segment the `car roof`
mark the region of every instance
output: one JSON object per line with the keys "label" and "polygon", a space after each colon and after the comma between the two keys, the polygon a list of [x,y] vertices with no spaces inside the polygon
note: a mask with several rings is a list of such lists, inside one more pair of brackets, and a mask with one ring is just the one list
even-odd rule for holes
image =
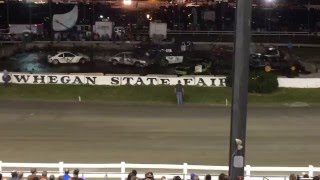
{"label": "car roof", "polygon": [[268,47],[267,50],[278,50],[274,47]]}
{"label": "car roof", "polygon": [[131,52],[121,52],[116,55],[121,54],[134,54]]}
{"label": "car roof", "polygon": [[74,53],[67,51],[58,51],[57,54],[65,53],[69,53],[74,54]]}

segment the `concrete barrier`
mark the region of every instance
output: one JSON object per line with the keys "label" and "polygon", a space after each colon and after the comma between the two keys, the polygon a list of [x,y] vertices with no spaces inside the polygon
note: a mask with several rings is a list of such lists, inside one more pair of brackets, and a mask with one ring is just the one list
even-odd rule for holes
{"label": "concrete barrier", "polygon": [[[60,74],[49,74],[41,73],[37,74],[23,73],[10,73],[11,78],[10,83],[23,84],[62,84],[85,85],[105,85],[109,86],[130,85],[134,86],[137,85],[167,85],[171,86],[176,85],[180,80],[183,85],[193,86],[214,87],[226,87],[226,77],[222,76],[185,76],[159,75],[149,75],[145,76],[133,75],[129,75],[117,74],[119,75],[96,73],[92,73]],[[279,87],[286,88],[320,88],[320,78],[278,78]],[[3,73],[0,73],[0,77],[4,76]],[[3,79],[1,78],[0,82],[3,82]]]}
{"label": "concrete barrier", "polygon": [[320,88],[320,78],[278,78],[279,87],[288,88]]}

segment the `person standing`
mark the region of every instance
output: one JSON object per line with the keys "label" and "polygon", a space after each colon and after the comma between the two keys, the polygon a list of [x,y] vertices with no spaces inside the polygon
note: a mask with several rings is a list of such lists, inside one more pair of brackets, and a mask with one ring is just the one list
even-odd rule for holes
{"label": "person standing", "polygon": [[23,175],[23,171],[20,171],[18,174],[18,179],[20,180],[24,180]]}
{"label": "person standing", "polygon": [[27,178],[27,180],[34,180],[32,179],[36,178],[40,179],[38,175],[37,174],[37,169],[35,168],[31,168],[30,173],[31,171],[31,176],[30,174]]}
{"label": "person standing", "polygon": [[287,46],[288,46],[288,52],[290,60],[291,60],[292,56],[292,50],[293,52],[292,48],[293,50],[293,45],[291,41],[290,40]]}
{"label": "person standing", "polygon": [[65,169],[64,173],[65,171],[65,173],[62,178],[64,179],[62,180],[70,180],[68,179],[72,177],[69,175],[69,169]]}
{"label": "person standing", "polygon": [[83,180],[83,178],[79,178],[79,169],[75,169],[73,172],[73,177],[70,178],[70,180]]}
{"label": "person standing", "polygon": [[208,174],[205,176],[205,180],[211,180],[211,176],[212,175]]}
{"label": "person standing", "polygon": [[10,180],[18,180],[18,175],[17,171],[12,171]]}
{"label": "person standing", "polygon": [[47,171],[43,171],[42,173],[42,177],[41,175],[40,180],[47,180]]}
{"label": "person standing", "polygon": [[183,101],[183,97],[184,91],[183,85],[182,85],[180,80],[179,80],[175,87],[175,91],[177,100],[177,104],[180,105],[182,105]]}
{"label": "person standing", "polygon": [[8,71],[6,70],[4,70],[3,73],[2,79],[4,83],[4,86],[7,87],[8,87],[9,83],[9,82],[11,79],[11,78]]}

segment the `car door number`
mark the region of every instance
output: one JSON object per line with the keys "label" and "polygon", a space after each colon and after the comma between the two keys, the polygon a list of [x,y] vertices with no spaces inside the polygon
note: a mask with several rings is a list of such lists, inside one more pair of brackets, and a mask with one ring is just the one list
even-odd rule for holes
{"label": "car door number", "polygon": [[71,63],[73,59],[72,57],[66,57],[66,59],[67,63]]}

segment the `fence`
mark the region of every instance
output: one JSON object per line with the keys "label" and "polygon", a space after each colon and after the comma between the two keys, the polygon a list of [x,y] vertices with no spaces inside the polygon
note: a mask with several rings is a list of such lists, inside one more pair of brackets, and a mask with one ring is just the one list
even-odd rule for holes
{"label": "fence", "polygon": [[[295,44],[320,44],[320,33],[298,32],[292,32],[270,31],[266,31],[260,32],[252,31],[252,41],[258,43],[288,43],[289,41]],[[183,41],[187,40],[195,42],[234,42],[234,31],[190,31],[186,30],[182,31],[174,30],[168,30],[167,34],[167,38],[170,39],[174,38],[177,41]],[[148,38],[149,36],[149,31],[145,30],[140,31],[134,31],[132,35],[136,38],[126,39],[134,42],[134,40],[141,41],[141,37]],[[0,42],[8,42],[12,43],[14,41],[10,41],[8,34],[0,34]],[[51,39],[47,37],[43,39],[37,38],[33,40],[41,41],[45,41]],[[101,42],[101,38],[99,41],[92,41],[95,42]],[[16,42],[21,42],[20,40]],[[79,38],[77,42],[79,42]]]}
{"label": "fence", "polygon": [[[188,180],[190,173],[195,172],[203,172],[213,174],[213,179],[217,179],[217,174],[228,171],[228,166],[219,166],[197,165],[190,165],[184,162],[182,165],[162,164],[134,164],[122,162],[118,164],[79,164],[59,162],[60,163],[12,163],[4,162],[0,161],[0,170],[3,174],[4,177],[9,177],[11,172],[15,167],[15,170],[19,170],[27,168],[39,168],[39,170],[47,170],[49,174],[53,174],[56,176],[62,175],[64,171],[64,168],[78,168],[85,172],[80,174],[81,176],[92,179],[97,178],[102,179],[117,178],[123,180],[125,180],[129,171],[135,169],[139,171],[146,170],[154,172],[155,178],[159,178],[164,175],[169,179],[176,175],[181,176],[184,180]],[[280,179],[284,180],[288,179],[288,174],[293,173],[299,173],[306,172],[310,177],[314,176],[315,172],[320,172],[320,167],[315,167],[311,165],[307,167],[257,167],[246,165],[245,168],[245,175],[246,179],[255,180],[261,180],[265,179],[280,180]],[[204,178],[204,174],[198,173],[201,180]],[[264,174],[279,174],[281,175],[254,175],[257,174]],[[144,174],[138,174],[138,177],[144,177]],[[107,171],[112,168],[115,171]],[[49,169],[55,169],[50,171]],[[29,175],[27,172],[25,175]]]}

